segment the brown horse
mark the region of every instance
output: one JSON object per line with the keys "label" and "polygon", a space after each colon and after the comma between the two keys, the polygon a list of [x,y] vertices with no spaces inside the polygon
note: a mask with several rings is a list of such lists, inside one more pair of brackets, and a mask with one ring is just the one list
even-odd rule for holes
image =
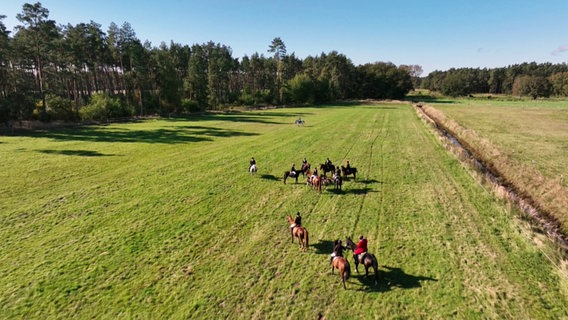
{"label": "brown horse", "polygon": [[322,182],[322,177],[321,177],[316,174],[312,175],[310,170],[306,174],[308,175],[307,182],[308,185],[312,187],[311,188],[318,190],[320,192],[321,192]]}
{"label": "brown horse", "polygon": [[[354,258],[357,274],[358,272],[358,266],[360,263],[364,265],[365,269],[365,277],[368,277],[368,271],[371,266],[374,272],[375,278],[375,284],[378,284],[378,263],[377,259],[374,254],[366,253],[361,260],[357,258]],[[347,236],[345,246],[349,249],[354,251],[357,245],[352,241],[350,237]]]}
{"label": "brown horse", "polygon": [[347,168],[343,166],[341,166],[341,170],[342,172],[344,177],[348,177],[347,176],[352,174],[355,180],[356,179],[357,169],[358,168],[353,167]]}
{"label": "brown horse", "polygon": [[324,175],[325,177],[327,172],[331,172],[331,173],[335,172],[336,168],[333,164],[320,164],[320,170],[324,171],[323,172],[323,177]]}
{"label": "brown horse", "polygon": [[[306,251],[308,249],[309,243],[309,237],[308,232],[306,228],[302,226],[294,226],[292,230],[292,243],[294,243],[294,237],[298,238],[299,244],[302,251]],[[293,218],[289,215],[286,215],[291,227],[295,223]]]}
{"label": "brown horse", "polygon": [[333,274],[335,268],[337,268],[343,284],[345,291],[346,289],[345,281],[349,280],[351,270],[348,261],[343,257],[338,256],[333,259],[332,264],[331,274]]}

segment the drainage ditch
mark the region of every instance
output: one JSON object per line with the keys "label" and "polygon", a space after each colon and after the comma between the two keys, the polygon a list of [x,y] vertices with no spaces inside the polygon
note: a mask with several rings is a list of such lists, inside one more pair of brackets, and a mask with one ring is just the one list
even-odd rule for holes
{"label": "drainage ditch", "polygon": [[560,231],[560,224],[554,218],[538,209],[534,202],[529,198],[520,196],[513,186],[506,182],[498,173],[493,171],[483,164],[481,160],[475,157],[473,152],[465,147],[466,143],[460,142],[458,138],[454,137],[446,127],[442,124],[429,117],[420,104],[416,104],[415,108],[420,118],[429,124],[444,141],[447,148],[456,153],[460,161],[466,164],[472,168],[480,175],[482,182],[488,184],[495,193],[516,205],[530,220],[534,226],[547,235],[555,242],[564,253],[568,253],[568,237]]}

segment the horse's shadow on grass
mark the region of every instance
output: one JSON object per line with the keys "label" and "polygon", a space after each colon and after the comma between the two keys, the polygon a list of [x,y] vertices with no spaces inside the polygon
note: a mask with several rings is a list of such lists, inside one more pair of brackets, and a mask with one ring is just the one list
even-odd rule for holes
{"label": "horse's shadow on grass", "polygon": [[72,156],[82,156],[86,157],[103,156],[113,156],[110,154],[104,154],[96,151],[86,150],[36,150],[39,152],[47,154],[56,154]]}
{"label": "horse's shadow on grass", "polygon": [[372,184],[376,183],[383,184],[383,182],[381,181],[379,181],[375,179],[367,179],[363,180],[358,180],[356,181],[364,184]]}
{"label": "horse's shadow on grass", "polygon": [[372,274],[372,268],[369,272],[369,276],[365,278],[364,267],[361,271],[361,264],[359,267],[359,274],[356,273],[354,266],[352,268],[351,276],[359,281],[361,287],[356,290],[360,291],[381,292],[391,291],[394,288],[409,289],[422,287],[422,281],[439,281],[436,279],[431,277],[410,275],[404,272],[401,268],[385,266],[379,268],[379,282],[377,286],[374,282],[374,274]]}
{"label": "horse's shadow on grass", "polygon": [[375,192],[372,188],[368,188],[364,187],[366,188],[346,188],[342,189],[342,193],[345,194],[364,195],[371,192]]}
{"label": "horse's shadow on grass", "polygon": [[317,243],[310,245],[316,249],[316,254],[331,254],[333,250],[334,246],[334,241],[326,240],[319,240]]}
{"label": "horse's shadow on grass", "polygon": [[277,181],[281,179],[271,174],[262,174],[259,176],[263,179],[275,181]]}
{"label": "horse's shadow on grass", "polygon": [[344,193],[346,192],[341,189],[328,188],[328,189],[325,190],[329,193],[336,194],[346,194]]}

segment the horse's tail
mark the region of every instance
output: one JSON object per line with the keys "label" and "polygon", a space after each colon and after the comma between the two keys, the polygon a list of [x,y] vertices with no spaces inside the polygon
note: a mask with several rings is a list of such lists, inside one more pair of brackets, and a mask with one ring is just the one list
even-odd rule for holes
{"label": "horse's tail", "polygon": [[372,256],[373,260],[373,267],[376,269],[378,269],[378,261],[375,255],[373,254],[369,254]]}
{"label": "horse's tail", "polygon": [[375,255],[373,254],[371,254],[371,255],[373,259],[373,265],[375,276],[375,284],[378,284],[379,280],[378,267],[378,261]]}
{"label": "horse's tail", "polygon": [[289,172],[287,171],[285,171],[283,179],[284,183],[285,184],[286,184],[286,180],[289,174]]}

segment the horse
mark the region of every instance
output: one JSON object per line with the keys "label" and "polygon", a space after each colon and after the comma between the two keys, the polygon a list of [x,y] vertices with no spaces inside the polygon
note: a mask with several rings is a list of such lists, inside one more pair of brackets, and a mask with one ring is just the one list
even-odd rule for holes
{"label": "horse", "polygon": [[353,175],[354,179],[356,179],[357,168],[353,167],[347,168],[343,166],[341,166],[341,170],[343,174],[344,177],[346,177],[351,174]]}
{"label": "horse", "polygon": [[288,177],[294,177],[296,183],[298,182],[298,178],[300,174],[303,176],[305,176],[305,172],[307,172],[310,168],[310,164],[308,163],[304,164],[303,164],[301,169],[297,170],[295,170],[295,174],[293,176],[291,171],[285,171],[284,173],[284,177],[283,179],[285,185]]}
{"label": "horse", "polygon": [[326,186],[330,185],[334,183],[333,179],[328,178],[324,176],[322,177],[320,177],[320,182],[321,186]]}
{"label": "horse", "polygon": [[255,174],[257,171],[257,169],[256,164],[254,164],[250,166],[249,171],[251,174]]}
{"label": "horse", "polygon": [[334,186],[334,190],[341,190],[342,186],[342,179],[341,175],[334,175],[333,178]]}
{"label": "horse", "polygon": [[345,291],[346,289],[345,281],[349,279],[351,271],[349,263],[344,257],[338,256],[333,259],[331,264],[332,266],[331,270],[331,274],[333,274],[335,268],[337,268],[343,284]]}
{"label": "horse", "polygon": [[322,177],[321,177],[317,175],[308,175],[307,182],[308,186],[309,185],[313,188],[321,192],[322,181]]}
{"label": "horse", "polygon": [[305,121],[301,119],[297,119],[296,121],[295,119],[295,124],[299,126],[303,126],[305,123]]}
{"label": "horse", "polygon": [[[299,243],[301,251],[305,251],[308,249],[309,243],[309,237],[308,232],[306,228],[302,226],[295,226],[292,230],[292,243],[294,243],[294,237],[298,238]],[[289,215],[286,215],[291,227],[295,223],[293,218]]]}
{"label": "horse", "polygon": [[[366,252],[363,257],[361,262],[359,258],[355,258],[354,260],[357,273],[359,273],[358,268],[359,263],[363,264],[365,268],[365,277],[368,277],[368,271],[371,266],[374,272],[375,278],[375,284],[379,283],[378,282],[378,263],[377,259],[374,254]],[[349,249],[354,251],[357,245],[352,241],[350,237],[346,237],[346,242],[345,246]]]}
{"label": "horse", "polygon": [[333,164],[320,164],[320,170],[324,171],[323,172],[324,177],[325,176],[327,172],[335,172],[336,168]]}

